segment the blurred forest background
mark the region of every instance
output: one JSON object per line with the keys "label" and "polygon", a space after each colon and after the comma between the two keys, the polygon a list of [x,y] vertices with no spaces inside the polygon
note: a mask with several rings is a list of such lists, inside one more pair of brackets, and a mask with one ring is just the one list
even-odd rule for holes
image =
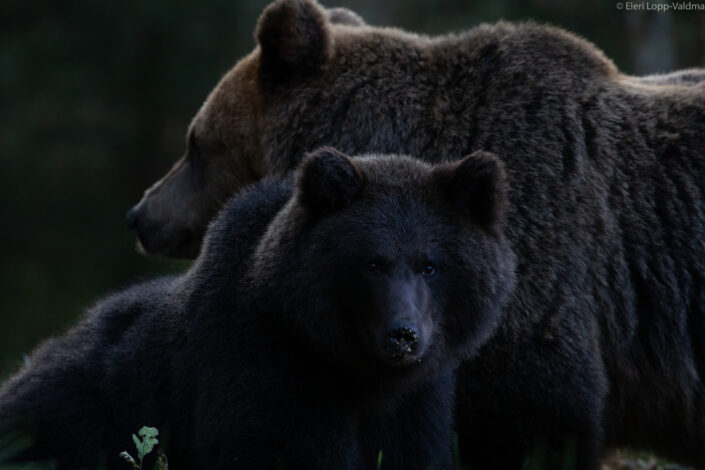
{"label": "blurred forest background", "polygon": [[[43,337],[63,331],[97,298],[137,280],[186,268],[187,263],[145,257],[134,252],[135,239],[123,220],[126,210],[139,200],[144,189],[164,174],[183,151],[185,128],[212,87],[235,62],[254,47],[253,28],[266,1],[211,0],[203,2],[132,0],[118,2],[78,0],[48,1],[0,0],[0,380],[19,365],[23,358]],[[346,6],[358,12],[372,25],[391,25],[430,35],[463,30],[484,21],[531,19],[555,24],[584,36],[606,52],[623,71],[632,74],[647,74],[705,65],[705,12],[637,12],[617,9],[615,1],[557,0],[510,1],[434,0],[333,0],[325,6]]]}

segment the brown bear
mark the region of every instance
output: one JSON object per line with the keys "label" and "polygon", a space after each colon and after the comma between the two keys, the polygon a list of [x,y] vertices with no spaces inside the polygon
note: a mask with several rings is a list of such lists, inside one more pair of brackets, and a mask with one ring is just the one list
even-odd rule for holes
{"label": "brown bear", "polygon": [[[669,94],[672,88],[705,82],[705,69],[694,69],[663,75],[632,77],[621,74],[593,45],[561,29],[531,24],[482,25],[461,34],[430,38],[394,29],[367,26],[359,16],[343,7],[326,10],[309,0],[286,0],[273,3],[262,15],[256,30],[257,48],[235,65],[212,91],[188,128],[185,154],[163,178],[147,190],[142,200],[127,213],[128,225],[136,231],[141,247],[149,253],[188,258],[196,257],[207,224],[231,194],[266,175],[291,170],[305,152],[329,144],[353,154],[369,151],[401,152],[432,161],[455,159],[478,147],[487,137],[483,122],[494,121],[493,135],[500,135],[505,142],[493,142],[500,148],[512,145],[505,141],[525,138],[557,148],[563,143],[545,130],[572,124],[548,118],[552,101],[579,104],[591,96],[632,91],[642,94]],[[523,151],[530,153],[536,146],[527,146]],[[641,86],[654,89],[633,90]]]}
{"label": "brown bear", "polygon": [[21,370],[0,389],[0,461],[54,460],[58,469],[129,469],[119,454],[131,444],[129,435],[145,423],[158,427],[170,468],[216,470],[375,470],[396,470],[452,469],[454,375],[460,360],[473,356],[496,328],[514,281],[515,258],[503,231],[506,184],[502,163],[489,153],[478,152],[461,161],[433,167],[410,157],[368,155],[353,159],[330,148],[317,151],[304,161],[294,177],[269,179],[234,197],[211,226],[199,260],[184,274],[135,285],[100,302],[67,334],[44,343]]}
{"label": "brown bear", "polygon": [[265,10],[256,29],[258,47],[223,78],[189,126],[186,156],[127,216],[147,251],[175,255],[195,255],[205,225],[229,194],[268,174],[283,174],[294,167],[307,150],[329,143],[351,154],[368,152],[405,153],[430,162],[449,161],[483,147],[503,158],[511,187],[507,231],[518,257],[518,283],[497,333],[475,360],[464,363],[459,381],[456,420],[460,456],[475,468],[520,468],[527,458],[536,458],[555,468],[572,459],[580,468],[596,468],[603,450],[617,446],[647,448],[679,460],[705,466],[705,341],[705,138],[705,87],[700,70],[642,79],[623,75],[595,46],[564,31],[531,23],[482,25],[461,34],[430,38],[392,29],[330,22],[328,11],[308,0],[279,0]]}

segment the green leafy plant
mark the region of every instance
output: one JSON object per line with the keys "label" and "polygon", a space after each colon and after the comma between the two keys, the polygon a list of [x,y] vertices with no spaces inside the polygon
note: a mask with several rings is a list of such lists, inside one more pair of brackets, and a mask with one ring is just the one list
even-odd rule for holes
{"label": "green leafy plant", "polygon": [[[159,432],[156,428],[152,427],[143,426],[138,432],[139,437],[133,433],[132,438],[137,450],[137,460],[131,454],[126,451],[121,452],[119,455],[129,463],[136,469],[142,470],[144,457],[150,453],[159,442],[157,438]],[[156,470],[168,470],[168,464],[164,453],[159,450],[156,465]]]}

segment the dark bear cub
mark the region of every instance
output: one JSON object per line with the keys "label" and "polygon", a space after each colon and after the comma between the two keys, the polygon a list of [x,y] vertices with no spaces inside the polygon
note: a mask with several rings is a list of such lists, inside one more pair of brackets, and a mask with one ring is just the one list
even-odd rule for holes
{"label": "dark bear cub", "polygon": [[450,467],[454,373],[458,361],[473,355],[495,330],[514,280],[514,256],[502,232],[505,179],[502,164],[490,154],[478,152],[458,162],[435,167],[406,157],[368,156],[352,159],[332,149],[322,149],[307,158],[292,179],[264,181],[230,202],[210,229],[201,256],[185,275],[140,285],[102,301],[66,336],[46,342],[0,392],[0,419],[11,419],[32,436],[33,445],[16,459],[54,459],[61,468],[122,467],[118,453],[131,447],[130,434],[144,425],[159,427],[167,456],[173,468],[314,469],[374,469],[381,454],[384,469],[422,469]]}

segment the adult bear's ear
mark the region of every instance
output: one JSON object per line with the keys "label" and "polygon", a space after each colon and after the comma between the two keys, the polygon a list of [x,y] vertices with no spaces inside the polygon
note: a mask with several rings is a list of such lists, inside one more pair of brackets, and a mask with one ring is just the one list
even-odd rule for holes
{"label": "adult bear's ear", "polygon": [[260,48],[260,78],[266,80],[277,81],[292,75],[314,70],[322,65],[328,57],[332,48],[332,41],[329,29],[327,12],[312,0],[276,0],[263,11],[256,28],[255,36]]}
{"label": "adult bear's ear", "polygon": [[366,24],[364,20],[357,14],[349,9],[340,7],[333,8],[327,9],[327,12],[330,23],[336,24],[340,24],[350,26],[365,26]]}
{"label": "adult bear's ear", "polygon": [[506,176],[503,163],[494,154],[484,151],[477,151],[461,160],[438,167],[434,172],[438,183],[445,192],[457,210],[470,214],[479,224],[489,227],[493,227],[502,222],[506,199],[507,187]]}
{"label": "adult bear's ear", "polygon": [[317,215],[322,215],[344,207],[351,203],[361,189],[363,182],[362,176],[352,159],[332,147],[323,147],[311,153],[304,159],[297,172],[297,197],[301,204]]}

